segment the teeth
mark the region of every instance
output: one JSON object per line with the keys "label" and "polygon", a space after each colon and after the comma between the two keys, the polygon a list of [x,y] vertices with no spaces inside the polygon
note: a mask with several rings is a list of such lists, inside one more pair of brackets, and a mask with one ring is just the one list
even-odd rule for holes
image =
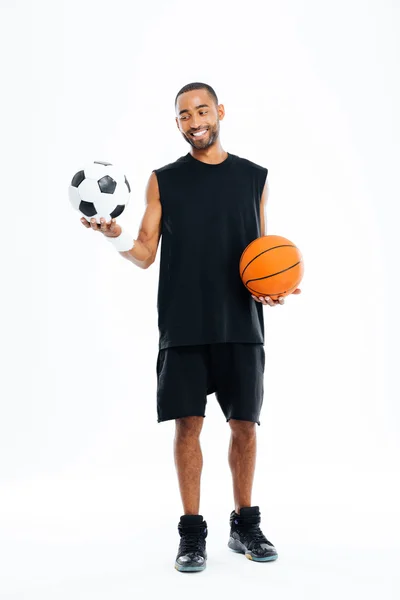
{"label": "teeth", "polygon": [[197,136],[199,136],[205,133],[208,130],[204,130],[196,133],[191,134],[196,137]]}

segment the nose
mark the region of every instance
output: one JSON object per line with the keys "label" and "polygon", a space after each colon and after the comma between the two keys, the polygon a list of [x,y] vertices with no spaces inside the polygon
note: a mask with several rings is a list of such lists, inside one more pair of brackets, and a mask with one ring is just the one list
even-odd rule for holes
{"label": "nose", "polygon": [[197,117],[193,117],[190,126],[192,131],[196,131],[196,130],[200,129],[201,125],[200,121]]}

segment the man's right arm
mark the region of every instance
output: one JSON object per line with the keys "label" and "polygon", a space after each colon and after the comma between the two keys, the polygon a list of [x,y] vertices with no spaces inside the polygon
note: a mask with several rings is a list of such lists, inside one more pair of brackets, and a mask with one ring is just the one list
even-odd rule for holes
{"label": "man's right arm", "polygon": [[152,172],[147,184],[146,191],[146,209],[140,226],[137,240],[134,240],[134,247],[128,251],[119,252],[123,257],[129,260],[141,268],[146,269],[155,261],[161,233],[161,222],[162,210],[158,182],[155,172]]}

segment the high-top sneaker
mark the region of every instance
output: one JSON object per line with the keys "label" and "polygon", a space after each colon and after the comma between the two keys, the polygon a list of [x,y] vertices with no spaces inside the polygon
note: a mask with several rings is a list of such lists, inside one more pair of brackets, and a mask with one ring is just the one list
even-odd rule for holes
{"label": "high-top sneaker", "polygon": [[244,553],[247,558],[254,561],[269,561],[277,559],[278,555],[276,550],[272,543],[265,537],[259,526],[261,519],[260,511],[258,506],[244,507],[240,509],[240,515],[233,511],[231,512],[230,519],[231,530],[228,545],[231,549],[237,552]]}
{"label": "high-top sneaker", "polygon": [[181,537],[179,548],[175,563],[175,568],[180,571],[200,571],[205,569],[207,557],[206,548],[206,538],[208,533],[207,524],[202,515],[182,515],[178,524],[178,530]]}

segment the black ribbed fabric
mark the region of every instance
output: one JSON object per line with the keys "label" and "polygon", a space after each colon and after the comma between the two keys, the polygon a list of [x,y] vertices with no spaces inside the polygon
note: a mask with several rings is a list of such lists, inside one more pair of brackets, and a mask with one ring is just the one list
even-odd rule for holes
{"label": "black ribbed fabric", "polygon": [[229,342],[264,343],[263,305],[254,301],[242,283],[239,272],[239,262],[242,252],[249,243],[260,236],[260,200],[269,169],[248,160],[229,153],[227,159],[216,165],[202,163],[189,153],[176,161],[154,171],[157,176],[162,207],[162,230],[158,298],[159,350],[175,346]]}

